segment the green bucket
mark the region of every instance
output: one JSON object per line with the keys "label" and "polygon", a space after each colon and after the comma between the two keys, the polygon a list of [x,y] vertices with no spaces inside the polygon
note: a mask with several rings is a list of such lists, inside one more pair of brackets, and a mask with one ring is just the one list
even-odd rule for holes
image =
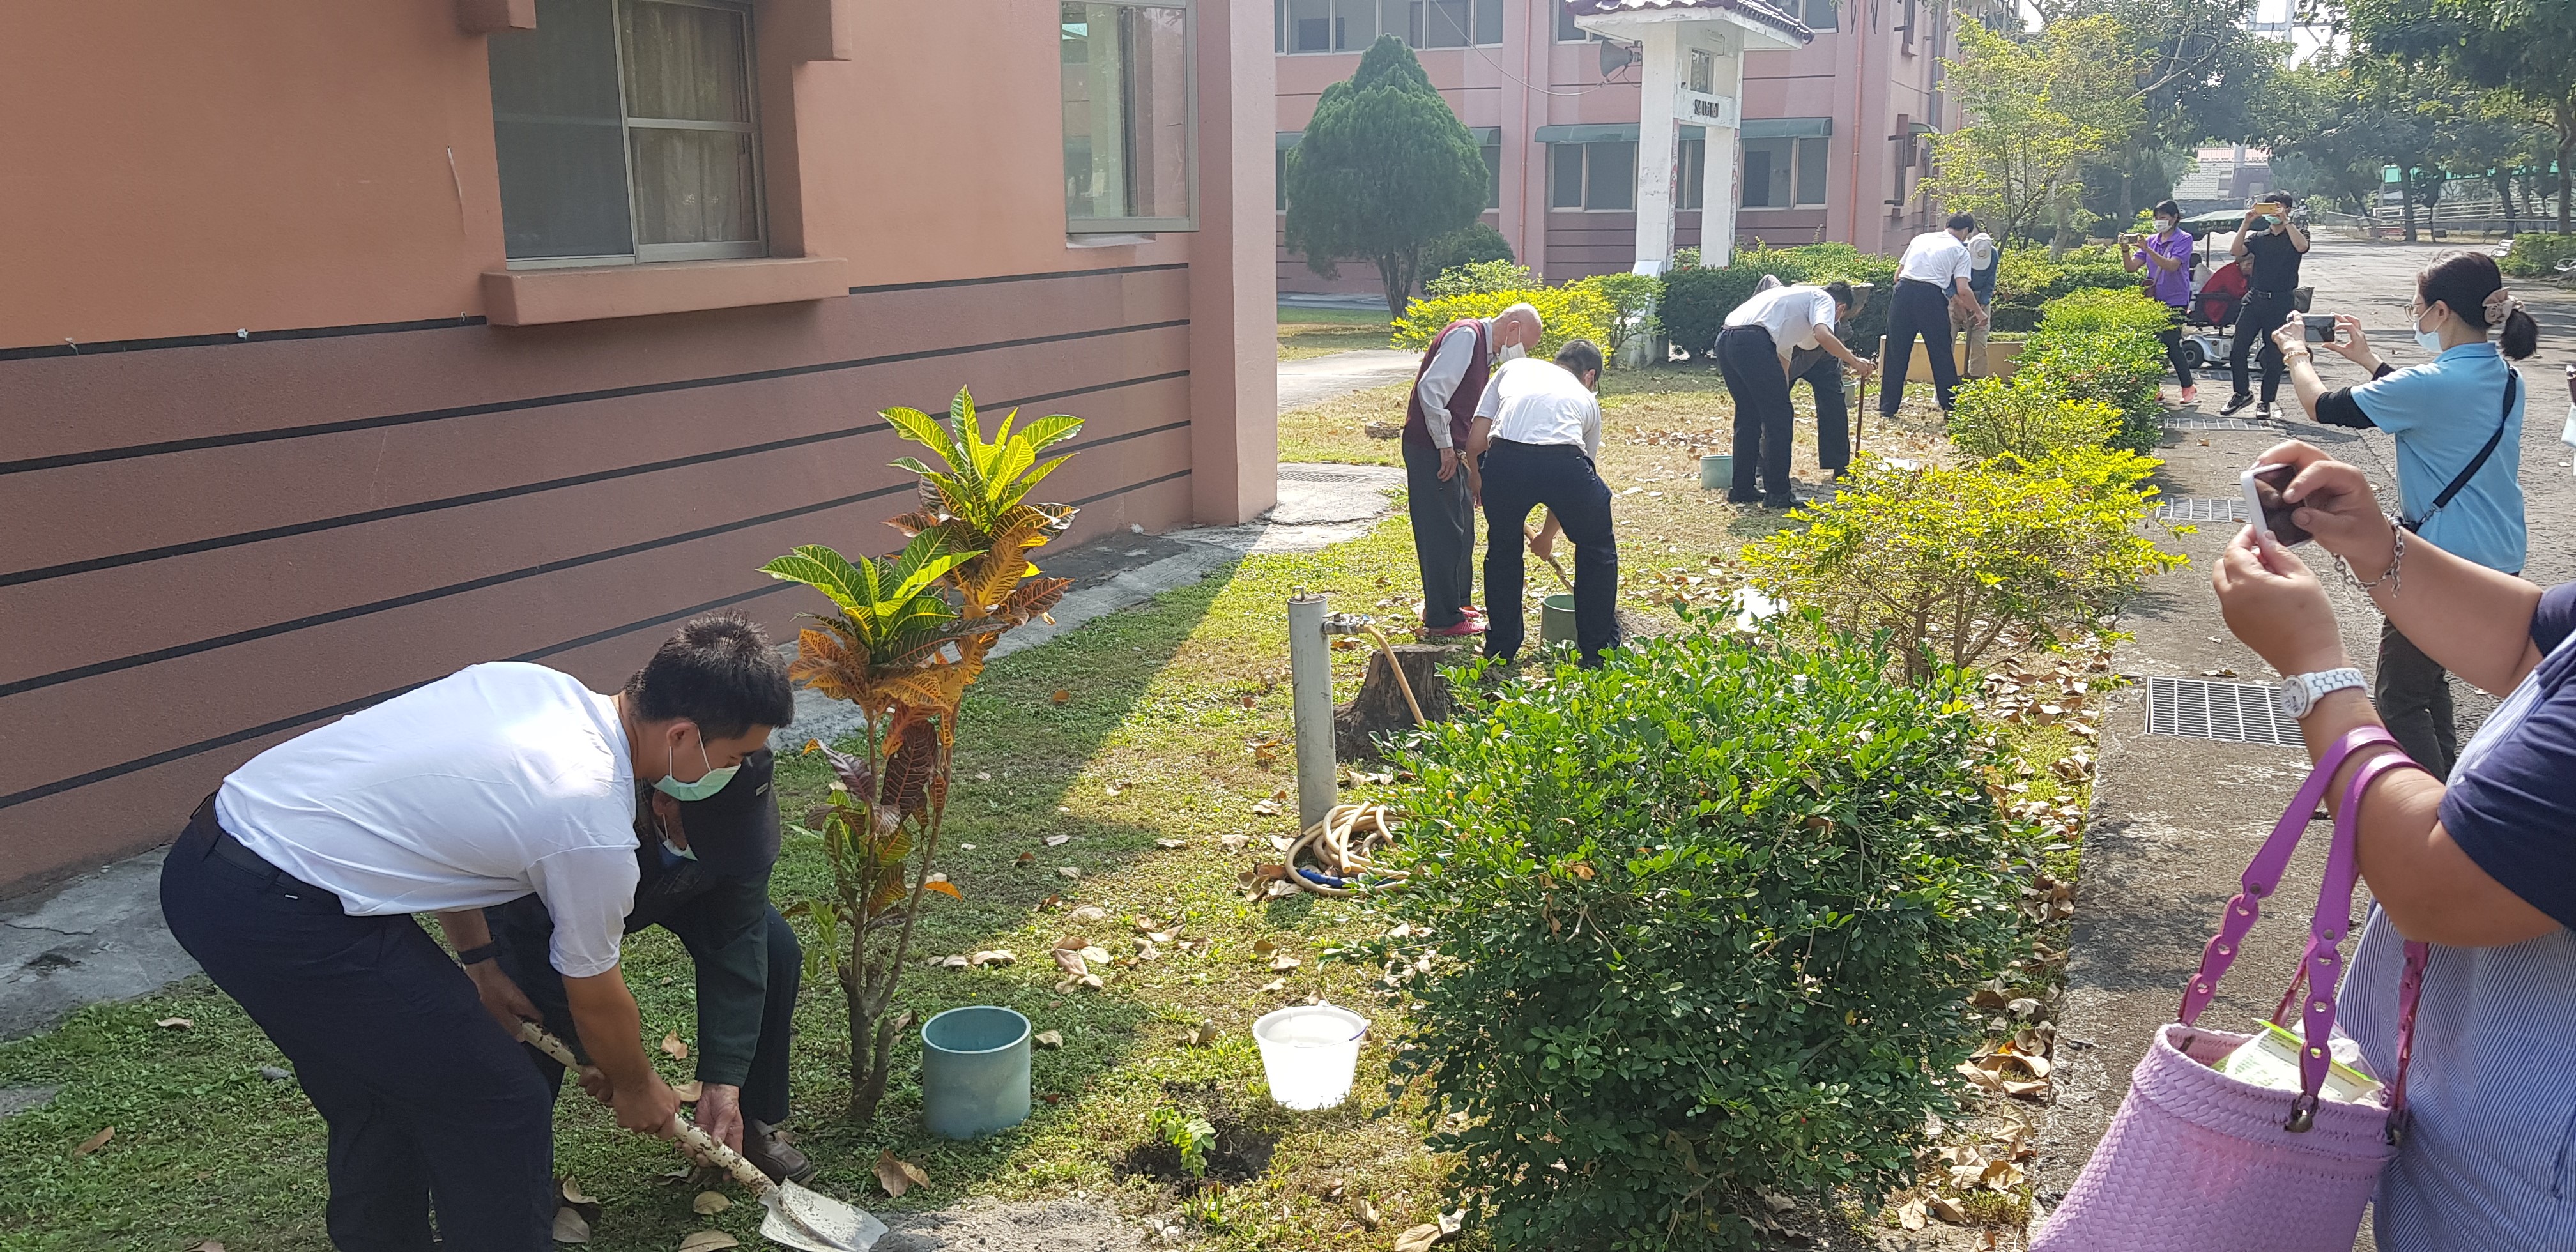
{"label": "green bucket", "polygon": [[1541,642],[1546,645],[1573,644],[1577,642],[1575,598],[1570,592],[1547,595],[1541,602]]}
{"label": "green bucket", "polygon": [[1726,490],[1731,489],[1734,457],[1729,454],[1710,454],[1700,457],[1700,486],[1705,490]]}

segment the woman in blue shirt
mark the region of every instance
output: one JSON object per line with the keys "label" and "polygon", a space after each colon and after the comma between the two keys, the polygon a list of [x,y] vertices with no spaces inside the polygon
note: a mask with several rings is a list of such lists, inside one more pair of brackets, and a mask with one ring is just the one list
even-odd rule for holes
{"label": "woman in blue shirt", "polygon": [[[2427,364],[2394,371],[2370,350],[2356,317],[2340,316],[2334,349],[2373,375],[2367,384],[2328,391],[2316,375],[2300,323],[2294,320],[2274,334],[2299,400],[2313,419],[2327,424],[2384,429],[2395,436],[2404,524],[2446,551],[2505,574],[2518,574],[2525,562],[2526,526],[2518,474],[2525,391],[2506,359],[2523,360],[2536,350],[2537,326],[2504,286],[2494,259],[2481,252],[2453,255],[2419,274],[2417,299],[2411,307],[2415,337],[2436,358]],[[2384,622],[2373,693],[2392,734],[2416,761],[2446,773],[2458,755],[2453,707],[2445,669],[2403,633],[2394,618]]]}

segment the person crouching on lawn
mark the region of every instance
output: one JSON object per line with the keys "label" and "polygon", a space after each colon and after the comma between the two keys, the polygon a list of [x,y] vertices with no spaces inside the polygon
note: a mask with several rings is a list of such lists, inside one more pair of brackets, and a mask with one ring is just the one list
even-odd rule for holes
{"label": "person crouching on lawn", "polygon": [[1457,637],[1481,633],[1486,625],[1473,606],[1475,467],[1460,455],[1495,365],[1518,359],[1539,344],[1543,325],[1535,308],[1518,302],[1491,319],[1460,319],[1443,328],[1425,353],[1410,397],[1401,440],[1408,484],[1408,509],[1423,588],[1423,634],[1433,637]]}
{"label": "person crouching on lawn", "polygon": [[1615,606],[1618,575],[1609,490],[1596,471],[1602,419],[1594,391],[1603,365],[1601,349],[1585,339],[1567,341],[1553,361],[1521,360],[1506,363],[1484,390],[1469,437],[1470,452],[1481,460],[1488,540],[1484,566],[1488,619],[1484,655],[1509,662],[1524,640],[1524,525],[1532,507],[1545,506],[1548,514],[1542,530],[1526,542],[1543,560],[1549,557],[1560,529],[1576,544],[1574,587],[1580,664],[1592,666],[1621,641]]}

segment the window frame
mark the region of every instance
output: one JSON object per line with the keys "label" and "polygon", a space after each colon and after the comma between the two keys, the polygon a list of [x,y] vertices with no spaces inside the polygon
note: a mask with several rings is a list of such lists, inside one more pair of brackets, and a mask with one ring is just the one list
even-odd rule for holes
{"label": "window frame", "polygon": [[[1618,213],[1637,213],[1635,187],[1639,144],[1637,140],[1598,139],[1580,142],[1550,143],[1548,161],[1548,211],[1553,212]],[[1626,178],[1622,184],[1627,188],[1629,204],[1622,206],[1597,206],[1590,201],[1596,175],[1591,149],[1624,144],[1629,150]],[[1576,149],[1580,154],[1575,158],[1582,203],[1578,205],[1564,205],[1556,202],[1559,181],[1562,177],[1558,163],[1561,149]]]}
{"label": "window frame", "polygon": [[[1553,41],[1560,45],[1606,42],[1605,37],[1596,32],[1585,31],[1574,25],[1574,15],[1564,7],[1563,0],[1540,0],[1555,11],[1555,19]],[[1566,35],[1567,30],[1572,30],[1576,33],[1571,38]]]}
{"label": "window frame", "polygon": [[[1197,0],[1059,0],[1055,6],[1059,40],[1062,36],[1062,7],[1066,2],[1122,8],[1179,10],[1183,16],[1182,39],[1186,52],[1184,82],[1184,181],[1186,192],[1186,212],[1182,216],[1074,218],[1068,204],[1065,219],[1067,236],[1149,234],[1165,231],[1194,232],[1200,229],[1200,151],[1199,82],[1197,72]],[[1059,60],[1058,100],[1059,150],[1063,141],[1061,113],[1062,64]]]}
{"label": "window frame", "polygon": [[[1831,136],[1780,135],[1746,138],[1739,134],[1736,189],[1738,213],[1809,211],[1830,207]],[[1757,205],[1745,203],[1744,196],[1749,184],[1743,173],[1750,167],[1745,147],[1755,143],[1783,146],[1787,160],[1766,170],[1765,186],[1786,186],[1789,203]],[[1806,166],[1801,154],[1805,144],[1822,139],[1826,146],[1823,161],[1828,181],[1822,199],[1810,202],[1800,200],[1800,174]]]}
{"label": "window frame", "polygon": [[[515,258],[504,256],[506,270],[535,270],[698,261],[765,258],[770,255],[770,238],[754,5],[747,0],[610,0],[615,76],[619,95],[620,147],[631,253]],[[752,218],[758,236],[754,240],[674,244],[643,244],[637,197],[633,136],[639,120],[630,110],[624,17],[628,8],[635,3],[662,3],[734,13],[742,23],[743,78],[749,122],[719,123],[663,118],[643,119],[644,129],[695,130],[745,134],[750,138]],[[494,115],[496,123],[502,118],[496,104]]]}
{"label": "window frame", "polygon": [[[1433,45],[1426,42],[1430,19],[1429,0],[1370,0],[1375,17],[1369,44],[1380,34],[1396,34],[1414,52],[1442,52],[1505,47],[1508,42],[1508,0],[1467,0],[1469,29],[1465,33],[1468,43]],[[1280,56],[1355,56],[1364,53],[1368,45],[1302,50],[1294,47],[1290,0],[1274,0],[1274,54]],[[1490,43],[1478,38],[1484,14],[1493,14],[1499,32]],[[1416,38],[1412,12],[1416,4],[1424,5],[1424,37]],[[1340,44],[1345,32],[1337,27],[1328,27],[1327,43]],[[1327,1],[1327,23],[1337,20],[1332,15],[1338,4]],[[1403,8],[1390,26],[1390,11]],[[1102,0],[1113,3],[1130,3],[1142,0]]]}
{"label": "window frame", "polygon": [[[1799,20],[1813,31],[1821,34],[1840,30],[1839,21],[1841,0],[1804,0]],[[1816,26],[1812,19],[1817,8],[1823,8],[1831,17],[1831,25]]]}

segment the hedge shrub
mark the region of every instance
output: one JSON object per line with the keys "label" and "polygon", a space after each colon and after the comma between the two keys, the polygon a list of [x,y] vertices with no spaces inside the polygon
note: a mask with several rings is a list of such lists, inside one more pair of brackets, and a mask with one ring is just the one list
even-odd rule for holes
{"label": "hedge shrub", "polygon": [[2144,276],[2125,272],[2114,247],[2089,245],[2053,258],[2044,247],[2006,249],[1998,269],[1992,328],[2008,332],[2028,331],[2038,325],[2044,305],[2075,292],[2098,289],[2142,289]]}
{"label": "hedge shrub", "polygon": [[2505,274],[2518,277],[2558,277],[2560,263],[2576,258],[2576,236],[2550,233],[2526,233],[2515,236],[2507,255],[2498,263]]}
{"label": "hedge shrub", "polygon": [[2097,400],[2069,398],[2036,371],[2015,379],[1987,378],[1964,381],[1955,393],[1955,409],[1947,425],[1952,444],[1965,454],[1982,460],[2008,452],[2025,461],[2039,461],[2062,452],[2105,447],[2122,431],[2122,412]]}
{"label": "hedge shrub", "polygon": [[2089,632],[2097,615],[2112,611],[2148,576],[2185,562],[2138,531],[2157,491],[2145,481],[2159,461],[2122,450],[2079,447],[2031,464],[2008,454],[1967,466],[1903,469],[1877,457],[1862,459],[1833,496],[1792,515],[1808,525],[1776,532],[1742,552],[1755,584],[1768,594],[1817,612],[1833,628],[1867,636],[1883,632],[1903,651],[1909,675],[1923,679],[1943,666],[1972,666],[2003,638],[2051,644]]}
{"label": "hedge shrub", "polygon": [[1543,285],[1535,279],[1530,269],[1506,259],[1469,262],[1441,270],[1425,284],[1425,295],[1431,298],[1504,291],[1520,291]]}
{"label": "hedge shrub", "polygon": [[2167,367],[2159,334],[2172,323],[2173,310],[2132,288],[2116,290],[2080,290],[2051,301],[2019,358],[2016,384],[2052,389],[2066,399],[2096,401],[2119,411],[2123,422],[2113,445],[2142,453],[2155,447],[2162,438],[2162,412],[2158,391]]}
{"label": "hedge shrub", "polygon": [[1650,342],[1661,330],[1658,308],[1664,289],[1663,280],[1651,275],[1624,273],[1586,277],[1569,284],[1595,291],[1611,308],[1610,339],[1600,344],[1613,360],[1631,339],[1642,337]]}
{"label": "hedge shrub", "polygon": [[1875,353],[1877,340],[1885,333],[1887,307],[1898,259],[1863,253],[1849,244],[1819,244],[1777,249],[1757,245],[1736,250],[1728,268],[1677,268],[1666,275],[1662,317],[1665,333],[1672,343],[1699,358],[1710,351],[1728,313],[1750,296],[1764,274],[1776,275],[1788,283],[1844,281],[1874,285],[1869,300],[1847,323],[1850,347],[1866,356]]}
{"label": "hedge shrub", "polygon": [[1634,641],[1595,671],[1561,667],[1550,680],[1482,696],[1474,683],[1456,684],[1467,715],[1425,728],[1404,755],[1396,802],[1412,814],[1401,859],[1413,877],[1381,905],[1408,938],[1377,941],[1370,955],[1404,968],[1415,1031],[1393,1061],[1398,1083],[1426,1087],[1438,1111],[1465,1113],[1463,1128],[1433,1134],[1433,1150],[1460,1154],[1452,1194],[1484,1217],[1499,1247],[1596,1250],[1756,1248],[1765,1193],[1875,1201],[1909,1180],[1925,1111],[1954,1109],[1946,1078],[1977,1040],[1960,1001],[2013,944],[2015,889],[2005,869],[2013,843],[1978,775],[1970,674],[1939,669],[1913,685],[1891,680],[1886,654],[1841,636],[1804,650],[1779,639],[1718,636],[1702,617],[1697,630]]}
{"label": "hedge shrub", "polygon": [[1509,242],[1492,224],[1479,220],[1434,242],[1426,249],[1422,272],[1434,275],[1462,265],[1495,260],[1510,262],[1516,259]]}
{"label": "hedge shrub", "polygon": [[1468,317],[1491,318],[1513,303],[1526,301],[1539,311],[1543,324],[1542,342],[1532,356],[1550,356],[1570,338],[1586,338],[1606,348],[1611,336],[1612,306],[1597,290],[1576,285],[1472,293],[1412,301],[1405,317],[1393,323],[1392,347],[1419,350],[1427,347],[1439,330],[1455,320]]}

